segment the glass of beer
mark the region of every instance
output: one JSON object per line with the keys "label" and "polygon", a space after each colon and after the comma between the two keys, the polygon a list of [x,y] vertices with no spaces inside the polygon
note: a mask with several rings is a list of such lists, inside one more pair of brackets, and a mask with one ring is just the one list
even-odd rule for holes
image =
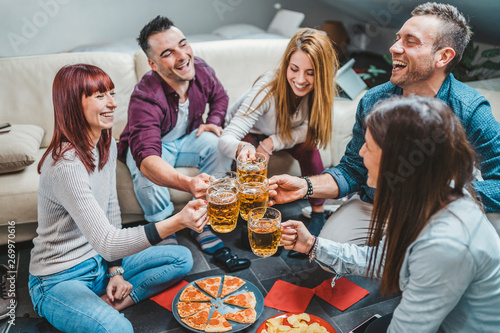
{"label": "glass of beer", "polygon": [[261,257],[268,257],[274,255],[277,251],[281,238],[281,215],[280,211],[274,208],[255,208],[250,211],[248,216],[249,218],[248,223],[249,241],[254,254]]}
{"label": "glass of beer", "polygon": [[248,215],[249,211],[255,208],[263,207],[266,208],[268,203],[269,195],[269,183],[267,177],[261,175],[251,174],[247,174],[238,178],[239,186],[239,192],[240,212],[241,216],[245,221],[248,220]]}
{"label": "glass of beer", "polygon": [[260,153],[255,153],[255,159],[250,159],[245,155],[240,154],[237,158],[236,162],[237,166],[237,170],[238,178],[247,174],[258,174],[267,177],[268,160],[265,155]]}
{"label": "glass of beer", "polygon": [[208,202],[207,209],[209,224],[215,232],[226,233],[233,231],[236,226],[239,212],[238,187],[234,185],[233,186],[223,183],[221,184],[215,184],[208,187],[206,197]]}
{"label": "glass of beer", "polygon": [[238,177],[236,172],[230,171],[221,171],[223,172],[219,172],[215,173],[209,177],[209,185],[219,184],[224,183],[231,185],[238,186]]}

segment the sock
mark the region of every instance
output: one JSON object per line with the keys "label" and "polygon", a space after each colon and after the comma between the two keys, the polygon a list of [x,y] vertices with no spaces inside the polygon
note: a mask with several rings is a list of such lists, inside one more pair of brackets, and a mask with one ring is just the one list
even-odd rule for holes
{"label": "sock", "polygon": [[315,236],[318,236],[325,223],[325,213],[323,212],[312,212],[311,215],[311,219],[309,224],[308,229],[311,234]]}
{"label": "sock", "polygon": [[175,233],[173,234],[168,236],[158,243],[155,245],[178,245],[177,237],[176,237]]}
{"label": "sock", "polygon": [[200,246],[203,252],[210,254],[213,254],[217,250],[223,247],[224,245],[222,241],[218,236],[214,234],[208,226],[205,226],[202,233],[197,233],[191,230],[190,233],[192,237],[196,239]]}

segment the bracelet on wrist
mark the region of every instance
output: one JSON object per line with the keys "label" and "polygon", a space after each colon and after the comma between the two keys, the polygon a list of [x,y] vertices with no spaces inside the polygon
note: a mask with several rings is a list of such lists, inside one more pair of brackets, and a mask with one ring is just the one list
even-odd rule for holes
{"label": "bracelet on wrist", "polygon": [[305,176],[301,177],[301,178],[305,179],[308,185],[307,193],[306,194],[302,199],[309,199],[313,194],[313,187],[311,182],[309,178]]}
{"label": "bracelet on wrist", "polygon": [[269,150],[264,146],[262,141],[260,141],[259,144],[264,150],[268,155],[272,155],[272,150]]}
{"label": "bracelet on wrist", "polygon": [[317,237],[315,236],[313,236],[314,238],[313,242],[307,253],[307,256],[311,256],[310,255],[313,249],[316,242]]}
{"label": "bracelet on wrist", "polygon": [[315,237],[315,240],[313,245],[311,249],[309,255],[308,253],[309,258],[309,262],[311,262],[315,259],[316,255],[316,253],[318,245],[318,237]]}

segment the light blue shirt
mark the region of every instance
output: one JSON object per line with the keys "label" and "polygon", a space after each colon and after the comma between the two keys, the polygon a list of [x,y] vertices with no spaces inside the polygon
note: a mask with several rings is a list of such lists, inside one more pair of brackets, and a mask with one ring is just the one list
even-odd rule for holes
{"label": "light blue shirt", "polygon": [[[478,91],[457,80],[450,74],[443,83],[436,97],[446,103],[460,120],[465,129],[469,141],[479,155],[479,162],[481,174],[483,181],[477,181],[473,183],[475,190],[479,195],[487,212],[500,212],[500,123],[493,117],[490,104]],[[332,175],[339,187],[339,197],[343,197],[352,193],[359,192],[361,199],[366,202],[373,203],[374,189],[366,185],[367,171],[359,152],[365,141],[365,118],[370,113],[377,102],[395,95],[402,95],[404,90],[388,82],[371,89],[364,95],[358,106],[352,139],[348,144],[344,155],[337,166],[323,171]]]}
{"label": "light blue shirt", "polygon": [[[399,283],[402,294],[401,302],[395,310],[387,332],[451,332],[455,333],[488,332],[500,333],[500,238],[477,204],[471,198],[467,197],[455,201],[435,214],[414,242],[408,247],[399,276]],[[319,238],[315,261],[324,267],[338,274],[366,275],[368,264],[368,256],[374,248],[339,243]],[[385,239],[379,245],[380,252]]]}

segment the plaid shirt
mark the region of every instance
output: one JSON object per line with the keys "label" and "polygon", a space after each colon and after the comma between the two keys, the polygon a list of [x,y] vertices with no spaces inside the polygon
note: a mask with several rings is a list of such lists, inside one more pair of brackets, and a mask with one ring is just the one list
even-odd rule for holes
{"label": "plaid shirt", "polygon": [[[500,212],[500,125],[493,116],[489,102],[476,90],[456,80],[451,73],[443,83],[436,97],[447,104],[461,121],[470,142],[478,154],[482,180],[475,180],[474,186],[487,212]],[[347,147],[343,157],[337,166],[323,171],[332,175],[339,187],[339,198],[358,191],[362,200],[366,202],[373,203],[375,189],[366,185],[367,175],[367,170],[363,163],[363,159],[359,156],[359,152],[365,141],[365,118],[371,111],[376,102],[390,97],[394,95],[402,95],[404,90],[388,82],[368,91],[359,103],[352,138]]]}

